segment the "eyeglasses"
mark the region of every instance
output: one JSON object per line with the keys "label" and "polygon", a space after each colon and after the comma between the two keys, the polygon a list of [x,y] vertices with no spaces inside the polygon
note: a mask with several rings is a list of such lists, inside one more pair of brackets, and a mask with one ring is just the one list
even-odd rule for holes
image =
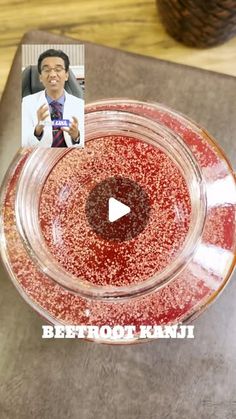
{"label": "eyeglasses", "polygon": [[50,74],[52,70],[56,73],[58,74],[62,72],[64,69],[65,71],[65,68],[61,66],[58,66],[53,68],[47,67],[43,67],[42,69],[42,73],[45,74]]}

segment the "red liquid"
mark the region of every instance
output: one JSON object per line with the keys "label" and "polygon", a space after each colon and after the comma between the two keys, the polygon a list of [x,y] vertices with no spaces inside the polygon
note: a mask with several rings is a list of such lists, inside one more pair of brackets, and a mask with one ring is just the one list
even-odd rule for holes
{"label": "red liquid", "polygon": [[[119,137],[109,136],[88,142],[84,151],[73,150],[64,156],[51,172],[45,183],[40,200],[40,219],[43,235],[52,254],[59,264],[68,272],[78,277],[97,285],[109,285],[122,286],[144,281],[161,271],[171,263],[180,252],[189,229],[191,214],[191,202],[185,179],[176,165],[165,153],[153,146],[130,137]],[[101,238],[91,229],[86,216],[85,207],[89,194],[97,183],[114,176],[123,176],[139,184],[148,194],[151,207],[151,215],[145,230],[132,240],[119,243]]]}

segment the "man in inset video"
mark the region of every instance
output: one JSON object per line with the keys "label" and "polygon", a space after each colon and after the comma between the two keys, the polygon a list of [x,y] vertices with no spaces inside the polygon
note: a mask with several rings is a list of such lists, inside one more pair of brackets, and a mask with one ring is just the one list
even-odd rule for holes
{"label": "man in inset video", "polygon": [[68,79],[69,75],[69,57],[62,50],[49,49],[41,54],[38,59],[38,66],[39,78],[45,89],[37,93],[29,95],[23,98],[22,105],[22,147],[32,147],[36,146],[45,147],[69,147],[82,146],[84,141],[84,101],[77,97],[67,93],[64,88],[65,83]]}

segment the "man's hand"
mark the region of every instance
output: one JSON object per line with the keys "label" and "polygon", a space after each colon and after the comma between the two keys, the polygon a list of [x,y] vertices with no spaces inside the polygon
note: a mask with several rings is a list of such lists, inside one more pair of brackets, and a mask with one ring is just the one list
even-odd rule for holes
{"label": "man's hand", "polygon": [[43,121],[49,116],[49,109],[48,104],[43,104],[37,111],[37,115],[38,123],[35,128],[35,135],[39,137],[40,137],[43,131],[44,127],[45,126],[40,123]]}
{"label": "man's hand", "polygon": [[71,124],[69,128],[62,128],[62,130],[68,132],[68,133],[73,141],[75,142],[79,142],[80,133],[78,125],[78,120],[77,118],[73,116]]}

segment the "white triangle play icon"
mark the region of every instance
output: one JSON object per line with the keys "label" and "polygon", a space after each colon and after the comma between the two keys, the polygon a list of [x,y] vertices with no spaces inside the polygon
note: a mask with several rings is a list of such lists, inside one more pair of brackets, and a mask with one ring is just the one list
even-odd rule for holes
{"label": "white triangle play icon", "polygon": [[110,222],[113,222],[130,213],[130,207],[117,200],[114,198],[109,198],[108,213],[108,217]]}

